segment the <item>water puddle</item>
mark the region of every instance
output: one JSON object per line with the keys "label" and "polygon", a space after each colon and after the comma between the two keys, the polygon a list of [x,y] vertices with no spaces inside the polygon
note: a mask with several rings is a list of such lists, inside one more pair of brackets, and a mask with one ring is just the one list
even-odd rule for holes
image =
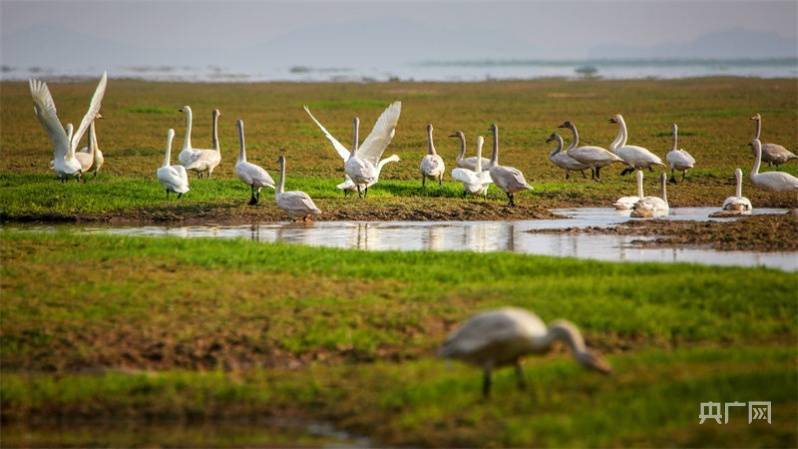
{"label": "water puddle", "polygon": [[[546,220],[425,222],[319,222],[312,225],[273,223],[238,226],[178,226],[104,227],[82,228],[83,231],[126,235],[234,238],[245,238],[261,242],[282,242],[327,247],[378,251],[382,250],[431,251],[505,251],[529,254],[613,261],[650,262],[688,262],[712,265],[749,266],[763,266],[798,272],[798,252],[719,251],[707,248],[638,248],[632,242],[644,240],[648,237],[623,235],[534,233],[525,232],[531,230],[552,230],[588,226],[609,227],[631,220],[627,214],[608,208],[553,209],[556,214],[569,218]],[[722,221],[730,218],[709,219],[709,215],[717,208],[674,208],[665,220]],[[757,209],[755,214],[783,214],[787,209]]]}

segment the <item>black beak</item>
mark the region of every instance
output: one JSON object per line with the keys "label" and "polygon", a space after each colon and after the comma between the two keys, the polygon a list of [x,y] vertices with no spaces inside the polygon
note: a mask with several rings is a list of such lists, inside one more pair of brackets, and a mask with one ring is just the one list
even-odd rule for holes
{"label": "black beak", "polygon": [[609,118],[609,123],[613,123],[614,124],[618,122],[613,118],[611,118],[610,120]]}
{"label": "black beak", "polygon": [[453,137],[451,138],[459,137],[459,135],[455,133],[456,134],[451,134],[447,137]]}

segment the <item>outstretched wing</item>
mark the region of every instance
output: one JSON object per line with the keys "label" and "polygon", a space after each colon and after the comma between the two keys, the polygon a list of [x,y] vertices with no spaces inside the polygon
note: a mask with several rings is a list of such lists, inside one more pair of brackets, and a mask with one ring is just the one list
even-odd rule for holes
{"label": "outstretched wing", "polygon": [[67,135],[57,116],[57,110],[46,83],[32,78],[29,82],[29,86],[34,103],[34,111],[39,121],[46,131],[54,147],[54,157],[64,158],[69,147],[69,143]]}
{"label": "outstretched wing", "polygon": [[324,134],[327,139],[331,142],[334,148],[338,153],[341,158],[345,161],[349,159],[350,155],[350,151],[333,136],[329,133],[326,129],[312,114],[307,106],[303,106],[305,111],[321,130]]}
{"label": "outstretched wing", "polygon": [[102,100],[106,89],[107,81],[107,72],[104,72],[100,80],[90,103],[89,108],[72,138],[71,147],[74,151],[76,149],[82,137],[88,128],[90,124],[95,118],[100,109]]}
{"label": "outstretched wing", "polygon": [[395,101],[381,114],[370,133],[359,147],[357,153],[358,157],[365,159],[377,166],[382,155],[394,136],[396,127],[401,113],[401,101]]}

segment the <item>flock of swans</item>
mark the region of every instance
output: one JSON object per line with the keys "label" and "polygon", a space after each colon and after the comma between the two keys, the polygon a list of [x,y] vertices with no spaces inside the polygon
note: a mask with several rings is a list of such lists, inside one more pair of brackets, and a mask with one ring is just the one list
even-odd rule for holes
{"label": "flock of swans", "polygon": [[[672,129],[673,144],[664,161],[645,147],[628,144],[628,127],[622,115],[616,113],[608,122],[618,125],[618,133],[607,148],[593,145],[580,145],[580,136],[576,124],[567,120],[557,128],[571,130],[571,144],[565,149],[563,138],[554,131],[545,142],[556,142],[556,147],[549,153],[549,160],[564,171],[565,179],[569,178],[572,171],[578,171],[585,177],[584,170],[590,169],[592,180],[601,180],[601,169],[615,163],[623,164],[622,176],[632,172],[636,172],[637,194],[619,198],[614,204],[615,209],[630,211],[631,217],[650,218],[668,215],[667,174],[662,172],[660,196],[645,196],[643,189],[643,171],[658,166],[670,168],[670,183],[677,184],[675,173],[680,170],[683,182],[689,170],[694,168],[696,161],[688,152],[678,147],[678,126],[674,123]],[[94,122],[102,117],[100,110],[107,83],[107,74],[103,73],[88,108],[76,131],[71,123],[64,127],[58,119],[55,105],[46,83],[31,78],[29,85],[34,104],[34,112],[49,136],[53,146],[53,159],[50,165],[62,182],[72,178],[85,181],[84,175],[93,170],[95,177],[105,160],[98,146]],[[360,197],[366,197],[370,187],[378,182],[382,171],[387,164],[401,160],[395,154],[383,159],[383,154],[394,136],[401,112],[401,102],[395,101],[386,108],[361,144],[359,137],[360,119],[353,118],[353,143],[349,149],[330,133],[305,105],[304,109],[343,161],[345,180],[336,186],[346,194],[356,191]],[[505,193],[510,207],[515,205],[514,193],[532,189],[521,170],[499,163],[498,127],[494,122],[489,129],[492,135],[492,153],[489,159],[482,156],[484,137],[476,137],[476,156],[466,157],[466,137],[462,131],[456,131],[448,137],[460,139],[460,148],[450,177],[463,185],[463,194],[485,196],[491,183]],[[195,148],[191,142],[193,111],[188,105],[178,110],[185,114],[186,131],[176,166],[171,163],[171,148],[175,133],[173,129],[168,130],[164,162],[156,171],[156,178],[166,192],[167,199],[172,192],[180,197],[190,190],[188,171],[209,179],[222,160],[218,131],[220,112],[217,108],[212,113],[212,148]],[[259,204],[261,190],[265,187],[275,190],[275,203],[293,219],[311,220],[321,212],[308,195],[300,191],[284,191],[286,159],[284,153],[279,157],[280,181],[277,185],[265,169],[247,160],[245,146],[243,121],[238,119],[239,153],[235,166],[236,176],[251,189],[249,205]],[[780,145],[760,142],[761,128],[761,114],[750,117],[755,123],[755,133],[751,145],[756,159],[749,178],[756,187],[774,192],[798,192],[798,178],[781,171],[758,172],[763,161],[776,167],[798,157]],[[422,186],[426,187],[427,179],[442,185],[446,170],[445,161],[436,150],[433,137],[433,124],[427,124],[427,153],[420,159],[419,170]],[[723,202],[723,210],[730,214],[751,214],[751,202],[742,195],[742,178],[739,167],[735,172],[737,183],[735,195]],[[77,146],[87,130],[89,134],[88,145],[78,151]]]}

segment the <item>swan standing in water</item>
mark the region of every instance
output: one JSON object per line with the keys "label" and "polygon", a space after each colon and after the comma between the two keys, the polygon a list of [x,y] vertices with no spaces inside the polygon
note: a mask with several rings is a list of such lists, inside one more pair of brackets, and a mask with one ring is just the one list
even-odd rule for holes
{"label": "swan standing in water", "polygon": [[441,185],[445,170],[445,165],[443,160],[437,153],[434,146],[433,137],[433,126],[431,123],[427,125],[428,147],[428,152],[422,159],[420,165],[420,169],[422,181],[422,187],[425,187],[427,178],[438,181],[438,184]]}
{"label": "swan standing in water", "polygon": [[621,173],[622,176],[635,170],[647,168],[651,171],[653,165],[665,166],[661,159],[647,149],[639,146],[631,145],[627,145],[628,132],[624,118],[621,114],[617,114],[609,119],[610,123],[619,124],[619,129],[618,134],[609,147],[609,150],[619,156],[628,166]]}
{"label": "swan standing in water", "polygon": [[287,213],[292,220],[312,221],[315,216],[321,214],[321,210],[317,207],[309,195],[302,191],[285,191],[286,167],[286,160],[285,156],[281,154],[278,159],[280,166],[280,180],[275,193],[275,199],[278,206]]}
{"label": "swan standing in water", "polygon": [[645,198],[643,188],[643,174],[641,170],[636,170],[637,196],[625,196],[618,199],[613,205],[616,210],[631,210],[638,201]]}
{"label": "swan standing in water", "polygon": [[533,187],[528,184],[522,172],[514,167],[499,165],[498,127],[494,122],[490,129],[493,135],[493,151],[490,163],[489,173],[494,184],[507,194],[509,202],[509,206],[514,207],[514,193],[525,190],[533,190]]}
{"label": "swan standing in water", "polygon": [[685,180],[687,170],[692,169],[695,163],[695,160],[689,153],[682,149],[678,149],[678,127],[676,123],[673,123],[672,128],[673,143],[672,148],[666,155],[666,160],[671,170],[670,182],[676,184],[677,182],[674,173],[676,169],[682,171],[682,181]]}
{"label": "swan standing in water", "polygon": [[750,215],[752,211],[752,205],[749,199],[742,196],[742,170],[738,168],[735,169],[736,187],[735,196],[730,196],[723,202],[722,207],[723,211],[725,211],[741,215]]}
{"label": "swan standing in water", "polygon": [[[669,207],[667,197],[666,184],[667,186],[667,176],[665,173],[661,173],[660,179],[661,183],[661,198],[653,196],[648,196],[644,197],[635,203],[631,213],[631,217],[640,218],[653,218],[667,216],[669,213]],[[642,171],[638,171],[641,183],[642,183]]]}
{"label": "swan standing in water", "polygon": [[482,171],[489,169],[489,159],[482,157],[465,157],[466,149],[466,139],[463,131],[459,131],[459,130],[448,136],[454,138],[459,138],[461,146],[458,154],[456,158],[456,167],[467,169],[472,171],[476,171],[478,161],[481,162]]}
{"label": "swan standing in water", "polygon": [[466,168],[458,167],[452,170],[451,176],[455,180],[463,184],[464,190],[464,195],[469,194],[486,195],[490,184],[492,181],[489,171],[482,171],[482,150],[484,142],[483,136],[478,136],[477,141],[477,155],[475,159],[476,166],[473,170]]}
{"label": "swan standing in water", "polygon": [[579,135],[576,126],[571,121],[567,121],[557,127],[560,128],[570,129],[573,135],[573,139],[571,144],[566,152],[566,154],[579,162],[591,168],[591,179],[600,181],[600,169],[605,166],[618,162],[625,162],[619,156],[601,147],[595,146],[579,146]]}
{"label": "swan standing in water", "polygon": [[239,154],[235,168],[235,172],[239,179],[251,188],[251,197],[248,205],[256,205],[260,197],[260,192],[263,187],[275,188],[275,182],[265,169],[255,164],[248,162],[246,155],[243,120],[240,119],[236,122],[239,136],[240,146]]}
{"label": "swan standing in water", "polygon": [[[764,143],[762,146],[762,161],[766,162],[769,166],[773,165],[778,166],[794,159],[798,159],[798,156],[787,150],[784,146],[772,143]],[[761,136],[761,123],[762,121],[761,114],[757,113],[749,119],[755,121],[755,132],[754,139],[760,140]],[[753,156],[756,156],[755,151]]]}
{"label": "swan standing in water", "polygon": [[167,141],[166,150],[162,166],[157,169],[156,176],[159,182],[166,191],[167,200],[169,197],[169,192],[177,193],[178,198],[181,198],[183,194],[189,191],[189,185],[188,176],[185,168],[181,165],[171,165],[171,153],[172,143],[175,133],[174,129],[169,129],[167,133]]}
{"label": "swan standing in water", "polygon": [[761,143],[758,139],[754,139],[752,143],[756,158],[750,176],[752,183],[759,188],[775,192],[798,192],[798,178],[790,174],[779,171],[775,171],[759,173],[762,157],[762,148]]}
{"label": "swan standing in water", "polygon": [[[361,145],[354,145],[358,150],[358,157],[368,161],[374,168],[373,177],[369,182],[355,183],[347,173],[344,182],[335,187],[342,190],[346,196],[347,191],[356,190],[360,193],[378,182],[382,168],[389,162],[399,161],[398,155],[393,155],[385,159],[381,159],[382,155],[394,136],[396,127],[401,113],[401,101],[396,101],[390,105],[380,116],[369,134]],[[305,111],[320,129],[346,165],[352,155],[349,150],[334,137],[327,130],[313,115],[307,106],[303,106]],[[359,119],[356,127],[359,128]]]}
{"label": "swan standing in water", "polygon": [[218,119],[221,115],[219,109],[214,109],[212,113],[212,141],[213,149],[199,149],[192,147],[191,138],[193,122],[193,114],[192,109],[188,106],[184,106],[178,110],[186,115],[186,131],[183,146],[178,157],[180,164],[184,166],[187,170],[196,172],[199,178],[204,174],[208,177],[211,177],[213,170],[221,163],[221,155],[218,134]]}
{"label": "swan standing in water", "polygon": [[523,357],[532,354],[543,354],[549,351],[555,341],[560,341],[567,345],[573,357],[585,368],[605,374],[611,373],[611,367],[600,355],[588,349],[578,328],[570,322],[562,320],[554,321],[548,326],[535,314],[519,308],[504,308],[481,313],[471,318],[450,334],[440,348],[438,354],[442,358],[455,359],[483,368],[483,397],[489,397],[492,381],[491,376],[494,369],[511,365],[515,367],[518,387],[525,388],[525,381],[521,363]]}
{"label": "swan standing in water", "polygon": [[585,178],[584,169],[591,168],[574,159],[567,154],[567,150],[563,152],[563,138],[556,133],[553,133],[547,138],[546,143],[553,141],[557,141],[557,147],[549,153],[549,160],[557,166],[565,171],[565,180],[569,179],[571,170],[576,170],[580,172],[583,178]]}
{"label": "swan standing in water", "polygon": [[76,132],[71,124],[67,125],[66,130],[61,124],[57,116],[57,109],[46,83],[33,79],[29,80],[29,87],[34,103],[34,111],[40,123],[47,133],[53,146],[53,155],[52,168],[62,182],[73,176],[80,180],[85,172],[82,165],[75,155],[77,147],[83,135],[97,116],[100,110],[107,83],[107,73],[104,72],[91,99],[88,109]]}

